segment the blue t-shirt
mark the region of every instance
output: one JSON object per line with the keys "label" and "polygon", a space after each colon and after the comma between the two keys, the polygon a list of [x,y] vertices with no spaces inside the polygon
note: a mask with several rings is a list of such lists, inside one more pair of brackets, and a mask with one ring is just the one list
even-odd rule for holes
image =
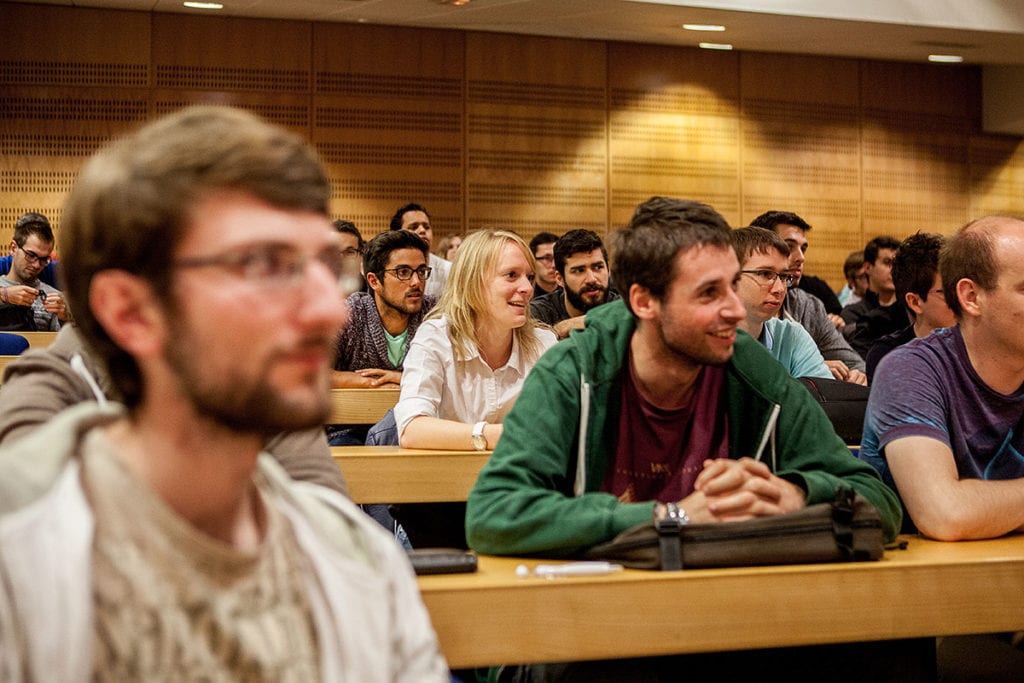
{"label": "blue t-shirt", "polygon": [[810,334],[798,322],[774,318],[765,321],[761,336],[758,339],[787,370],[792,377],[816,377],[830,380],[834,378]]}
{"label": "blue t-shirt", "polygon": [[885,446],[896,439],[914,436],[928,437],[945,443],[953,453],[960,479],[1004,480],[1024,477],[1024,386],[1008,396],[995,391],[980,379],[970,362],[959,326],[934,331],[925,338],[916,339],[893,350],[878,365],[867,408],[860,457],[878,469],[887,483],[895,489],[884,454]]}

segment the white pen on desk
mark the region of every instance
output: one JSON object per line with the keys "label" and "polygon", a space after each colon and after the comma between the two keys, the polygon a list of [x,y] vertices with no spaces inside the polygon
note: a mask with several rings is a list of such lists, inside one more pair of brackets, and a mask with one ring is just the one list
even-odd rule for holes
{"label": "white pen on desk", "polygon": [[[570,576],[590,576],[610,574],[622,570],[622,565],[601,561],[587,561],[585,562],[572,562],[558,565],[548,564],[537,565],[533,571],[533,575],[538,577],[551,578]],[[529,569],[524,565],[518,565],[516,572],[517,576],[524,577],[529,576]]]}

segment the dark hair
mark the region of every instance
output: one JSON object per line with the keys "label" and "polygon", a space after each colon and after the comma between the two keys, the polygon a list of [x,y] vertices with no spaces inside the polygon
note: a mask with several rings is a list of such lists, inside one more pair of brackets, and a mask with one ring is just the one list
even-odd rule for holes
{"label": "dark hair", "polygon": [[395,231],[402,229],[403,217],[405,213],[413,211],[420,211],[427,215],[428,221],[430,218],[430,214],[424,207],[416,203],[409,203],[398,209],[391,219],[390,224],[390,230]]}
{"label": "dark hair", "polygon": [[19,247],[23,247],[29,237],[34,234],[44,243],[52,244],[54,241],[54,234],[49,220],[42,214],[35,212],[27,212],[18,218],[15,225],[14,240]]}
{"label": "dark hair", "polygon": [[782,211],[767,211],[753,219],[750,224],[753,227],[759,227],[775,231],[777,225],[784,224],[794,226],[805,232],[811,230],[811,225],[795,213]]}
{"label": "dark hair", "polygon": [[850,253],[844,262],[843,269],[844,277],[848,280],[857,274],[856,272],[863,266],[865,262],[863,250],[859,250]]}
{"label": "dark hair", "polygon": [[710,206],[698,202],[655,196],[639,205],[628,225],[611,236],[613,258],[612,278],[621,292],[628,308],[630,288],[635,284],[645,287],[654,297],[664,298],[669,285],[676,276],[675,269],[676,258],[679,253],[700,246],[711,246],[731,250],[730,227],[724,218]]}
{"label": "dark hair", "polygon": [[549,232],[540,232],[533,237],[529,242],[529,246],[533,254],[536,255],[537,249],[540,246],[546,244],[551,244],[556,243],[559,239],[559,237],[553,233]]}
{"label": "dark hair", "polygon": [[607,251],[600,237],[593,231],[582,229],[576,229],[567,232],[555,242],[553,250],[554,261],[557,272],[564,278],[565,263],[570,256],[580,253],[589,253],[599,248],[606,262],[608,258]]}
{"label": "dark hair", "polygon": [[769,253],[773,249],[783,256],[788,258],[791,250],[790,245],[774,231],[761,227],[749,226],[732,230],[730,234],[732,245],[741,266],[750,258],[753,253]]}
{"label": "dark hair", "polygon": [[354,235],[358,241],[358,247],[362,251],[366,243],[356,225],[350,221],[342,219],[337,219],[332,224],[337,232]]}
{"label": "dark hair", "polygon": [[391,252],[400,249],[415,249],[423,252],[424,257],[429,259],[428,247],[425,241],[414,232],[405,230],[382,232],[367,242],[364,250],[363,263],[364,274],[373,273],[383,279],[383,271],[387,266]]}
{"label": "dark hair", "polygon": [[936,234],[918,232],[902,242],[895,257],[892,269],[892,277],[898,299],[907,310],[912,319],[914,314],[906,303],[906,294],[911,291],[926,301],[931,290],[938,267],[939,254],[946,238]]}
{"label": "dark hair", "polygon": [[189,107],[162,118],[101,149],[85,165],[67,201],[62,226],[63,269],[69,303],[84,340],[107,367],[113,383],[128,407],[136,407],[142,398],[142,378],[134,358],[115,344],[94,315],[89,301],[90,283],[95,274],[108,269],[124,270],[148,282],[166,306],[172,305],[173,257],[190,224],[190,212],[203,197],[217,191],[235,190],[247,193],[274,207],[312,212],[326,216],[331,186],[315,151],[299,136],[244,111],[228,107],[204,105]]}
{"label": "dark hair", "polygon": [[865,263],[869,263],[874,264],[878,257],[879,251],[883,249],[898,251],[900,247],[900,242],[891,236],[880,236],[874,238],[867,243],[864,250]]}
{"label": "dark hair", "polygon": [[991,230],[1007,220],[1021,221],[1016,217],[996,215],[977,219],[968,223],[949,239],[940,253],[939,266],[946,303],[958,321],[962,317],[962,307],[957,294],[957,283],[963,279],[969,279],[982,290],[991,291],[996,287],[999,272],[995,252],[995,241]]}

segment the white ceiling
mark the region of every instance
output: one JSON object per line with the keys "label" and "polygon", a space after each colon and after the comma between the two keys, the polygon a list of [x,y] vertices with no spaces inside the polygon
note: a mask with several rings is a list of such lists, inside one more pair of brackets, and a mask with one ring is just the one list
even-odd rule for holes
{"label": "white ceiling", "polygon": [[[180,0],[21,0],[29,3],[236,16],[429,27],[689,46],[705,41],[730,43],[738,50],[797,53],[906,61],[925,61],[930,53],[961,54],[968,64],[1024,64],[1024,0],[725,0],[694,2],[675,0],[472,0],[464,6],[454,6],[443,0],[220,0],[226,8],[216,12],[184,8]],[[697,33],[681,30],[682,23],[709,23],[726,25],[725,33]]]}

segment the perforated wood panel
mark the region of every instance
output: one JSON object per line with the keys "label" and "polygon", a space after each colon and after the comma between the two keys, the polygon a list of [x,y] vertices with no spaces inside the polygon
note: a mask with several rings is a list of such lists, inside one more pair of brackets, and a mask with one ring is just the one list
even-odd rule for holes
{"label": "perforated wood panel", "polygon": [[0,3],[5,40],[0,42],[0,237],[23,211],[40,210],[59,226],[60,206],[84,160],[109,138],[191,102],[219,102],[246,108],[312,139],[324,159],[333,184],[332,213],[354,220],[368,237],[384,229],[395,208],[411,200],[429,207],[437,237],[486,225],[508,227],[525,236],[583,226],[602,232],[625,223],[638,203],[657,193],[709,202],[738,226],[769,207],[796,210],[814,225],[808,269],[838,285],[844,255],[880,232],[902,237],[919,228],[949,233],[969,218],[998,211],[1024,213],[1024,153],[1020,138],[979,134],[980,76],[978,69],[784,55],[717,53],[682,48],[392,27],[226,18]]}
{"label": "perforated wood panel", "polygon": [[605,76],[605,47],[602,43],[491,34],[468,34],[466,38],[467,184],[467,225],[470,230],[484,226],[512,228],[527,239],[544,230],[561,234],[576,227],[596,227],[603,232],[607,214],[607,172]]}
{"label": "perforated wood panel", "polygon": [[737,221],[739,210],[739,87],[736,56],[691,49],[610,43],[609,48],[609,131],[611,206],[610,219],[613,226],[620,226],[628,221],[636,205],[654,195],[681,197],[711,204],[731,221]]}
{"label": "perforated wood panel", "polygon": [[1019,138],[1006,136],[984,135],[972,135],[969,140],[969,165],[971,193],[970,217],[974,217],[998,213],[1024,216],[1024,149]]}
{"label": "perforated wood panel", "polygon": [[949,234],[967,220],[969,203],[968,136],[972,123],[971,94],[973,90],[971,72],[961,69],[947,69],[927,65],[861,62],[863,97],[863,231],[866,238],[887,233],[901,239],[919,230]]}
{"label": "perforated wood panel", "polygon": [[745,54],[741,56],[742,122],[742,176],[743,198],[742,226],[769,209],[795,212],[812,225],[806,272],[825,278],[836,288],[843,284],[842,265],[849,252],[863,247],[864,240],[860,230],[861,163],[858,66],[856,61],[785,55]]}
{"label": "perforated wood panel", "polygon": [[152,14],[154,85],[163,88],[212,90],[308,93],[310,82],[311,25],[307,22],[282,21],[168,14]]}
{"label": "perforated wood panel", "polygon": [[63,7],[3,3],[0,7],[0,26],[4,26],[3,39],[0,43],[0,83],[7,85],[71,86],[76,87],[145,87],[149,86],[150,46],[149,16],[143,13],[85,9],[69,10]]}
{"label": "perforated wood panel", "polygon": [[461,232],[464,218],[463,165],[463,73],[464,45],[461,33],[317,23],[314,28],[313,62],[314,80],[313,138],[333,179],[332,212],[355,222],[366,238],[386,228],[394,210],[410,202],[420,203],[430,211],[435,240],[446,234]]}

